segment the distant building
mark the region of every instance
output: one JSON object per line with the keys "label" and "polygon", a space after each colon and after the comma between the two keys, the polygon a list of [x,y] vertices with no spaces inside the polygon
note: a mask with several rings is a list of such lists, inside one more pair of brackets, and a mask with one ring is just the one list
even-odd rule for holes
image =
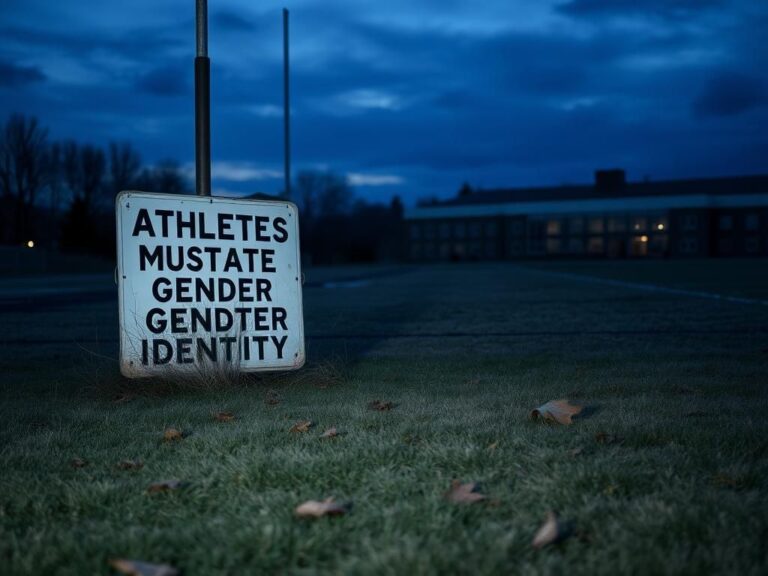
{"label": "distant building", "polygon": [[414,261],[463,260],[490,260],[549,257],[570,258],[659,258],[757,256],[768,256],[768,175],[651,182],[626,182],[623,170],[597,171],[594,185],[492,190],[461,194],[453,199],[417,207],[405,213],[409,258]]}

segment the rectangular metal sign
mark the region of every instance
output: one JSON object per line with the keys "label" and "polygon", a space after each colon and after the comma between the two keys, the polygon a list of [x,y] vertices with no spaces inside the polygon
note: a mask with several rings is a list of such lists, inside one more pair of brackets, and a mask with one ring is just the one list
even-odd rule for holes
{"label": "rectangular metal sign", "polygon": [[298,222],[298,211],[294,204],[284,201],[266,201],[125,191],[119,194],[116,201],[121,372],[128,377],[141,377],[221,367],[243,371],[291,370],[301,367],[305,359]]}

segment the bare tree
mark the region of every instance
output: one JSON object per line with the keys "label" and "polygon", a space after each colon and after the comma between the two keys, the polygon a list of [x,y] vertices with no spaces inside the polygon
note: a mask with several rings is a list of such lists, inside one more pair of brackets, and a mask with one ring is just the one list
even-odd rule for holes
{"label": "bare tree", "polygon": [[81,191],[84,202],[87,207],[93,207],[103,186],[106,169],[106,161],[104,153],[101,149],[91,145],[81,146],[80,153],[82,173]]}
{"label": "bare tree", "polygon": [[346,180],[333,172],[329,171],[304,170],[297,175],[296,189],[303,213],[303,217],[310,222],[317,218],[345,214],[350,210],[352,201],[353,193]]}
{"label": "bare tree", "polygon": [[2,139],[0,143],[0,185],[5,201],[12,200],[15,208],[15,214],[12,239],[16,243],[26,240],[31,232],[31,212],[35,204],[37,197],[45,182],[45,159],[47,148],[47,130],[40,127],[36,118],[28,118],[22,115],[12,115],[4,127]]}
{"label": "bare tree", "polygon": [[133,187],[139,175],[141,167],[141,160],[139,154],[133,148],[129,142],[111,142],[109,145],[109,168],[112,191],[115,195],[121,191],[129,189]]}
{"label": "bare tree", "polygon": [[151,168],[144,169],[137,179],[136,184],[140,190],[167,193],[183,194],[189,192],[188,182],[178,164],[172,160],[165,160]]}

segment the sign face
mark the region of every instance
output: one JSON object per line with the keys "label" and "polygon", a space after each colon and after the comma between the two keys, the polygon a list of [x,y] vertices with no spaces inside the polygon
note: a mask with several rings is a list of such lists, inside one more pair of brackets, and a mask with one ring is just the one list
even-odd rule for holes
{"label": "sign face", "polygon": [[121,372],[131,378],[215,369],[246,371],[287,370],[301,368],[305,358],[297,207],[290,202],[250,200],[126,191],[119,194],[116,200]]}

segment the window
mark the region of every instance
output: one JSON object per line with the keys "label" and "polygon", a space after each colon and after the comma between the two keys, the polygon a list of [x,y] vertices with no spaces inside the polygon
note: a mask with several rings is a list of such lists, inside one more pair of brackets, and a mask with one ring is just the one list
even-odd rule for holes
{"label": "window", "polygon": [[572,254],[579,254],[583,253],[584,249],[584,241],[580,238],[575,238],[571,237],[573,238],[569,238],[568,245],[568,252]]}
{"label": "window", "polygon": [[588,239],[587,248],[588,253],[594,255],[600,255],[604,254],[604,239],[601,237],[592,237]]}
{"label": "window", "polygon": [[631,242],[630,248],[630,252],[632,256],[648,256],[649,241],[649,237],[646,235],[642,235],[640,236],[633,236]]}
{"label": "window", "polygon": [[698,226],[698,216],[694,214],[688,214],[684,216],[682,222],[682,229],[686,231],[692,231],[697,230]]}
{"label": "window", "polygon": [[728,214],[720,215],[719,222],[719,227],[721,231],[731,231],[733,228],[733,216]]}
{"label": "window", "polygon": [[423,253],[425,258],[432,260],[436,258],[436,245],[430,242],[425,244]]}
{"label": "window", "polygon": [[609,232],[624,232],[626,229],[626,221],[624,217],[612,217],[608,219],[607,227]]}
{"label": "window", "polygon": [[696,238],[686,237],[681,239],[680,244],[680,252],[684,254],[694,254],[698,252],[698,241]]}
{"label": "window", "polygon": [[450,224],[446,222],[442,222],[444,223],[441,223],[439,228],[440,238],[444,240],[450,238]]}
{"label": "window", "polygon": [[649,252],[653,254],[660,255],[666,254],[667,250],[668,243],[668,239],[667,235],[663,234],[657,234],[652,236],[649,244]]}
{"label": "window", "polygon": [[561,240],[558,238],[547,238],[546,243],[546,250],[547,254],[561,254]]}
{"label": "window", "polygon": [[497,256],[497,249],[495,241],[486,241],[485,246],[485,257],[488,259],[495,259]]}
{"label": "window", "polygon": [[464,238],[466,235],[466,226],[465,222],[456,222],[453,227],[454,229],[454,236],[457,238]]}
{"label": "window", "polygon": [[584,229],[584,222],[583,218],[571,218],[568,222],[568,229],[569,233],[573,235],[582,234]]}
{"label": "window", "polygon": [[440,255],[440,260],[446,260],[450,259],[451,253],[451,246],[449,242],[442,242],[439,249]]}
{"label": "window", "polygon": [[595,234],[603,233],[604,229],[604,222],[603,218],[590,218],[588,225],[588,232]]}
{"label": "window", "polygon": [[752,254],[759,252],[760,246],[758,237],[748,237],[745,241],[745,250],[747,253]]}
{"label": "window", "polygon": [[734,247],[732,238],[720,238],[718,242],[718,253],[723,255],[732,253]]}
{"label": "window", "polygon": [[518,219],[519,220],[511,220],[509,228],[510,234],[518,236],[523,235],[525,230],[523,221]]}
{"label": "window", "polygon": [[470,238],[479,238],[482,232],[481,223],[477,222],[471,222],[469,225],[469,234]]}
{"label": "window", "polygon": [[410,231],[410,238],[413,240],[419,240],[421,237],[421,229],[419,224],[411,224]]}
{"label": "window", "polygon": [[486,236],[491,237],[495,237],[497,234],[497,223],[494,221],[490,221],[485,224],[485,232]]}
{"label": "window", "polygon": [[430,240],[435,238],[435,224],[433,223],[429,223],[424,226],[424,238]]}
{"label": "window", "polygon": [[633,217],[631,223],[631,227],[632,231],[637,232],[643,232],[647,230],[648,223],[648,219],[644,217]]}
{"label": "window", "polygon": [[760,221],[759,214],[753,213],[749,213],[745,215],[744,225],[746,230],[750,231],[754,231],[758,230],[760,225]]}
{"label": "window", "polygon": [[553,236],[554,235],[561,235],[561,224],[560,220],[550,220],[547,222],[546,229],[547,235]]}
{"label": "window", "polygon": [[414,260],[420,260],[422,257],[422,247],[420,243],[414,243],[411,247],[411,258]]}
{"label": "window", "polygon": [[510,255],[515,256],[519,256],[523,254],[523,241],[516,239],[511,241],[509,247]]}

